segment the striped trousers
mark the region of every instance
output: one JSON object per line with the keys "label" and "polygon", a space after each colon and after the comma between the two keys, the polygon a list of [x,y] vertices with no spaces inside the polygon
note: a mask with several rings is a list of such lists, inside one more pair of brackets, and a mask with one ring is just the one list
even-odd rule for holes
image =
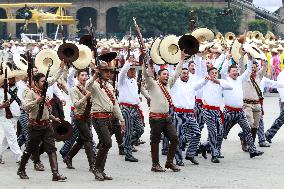
{"label": "striped trousers", "polygon": [[26,112],[22,110],[20,115],[19,120],[21,128],[21,132],[17,139],[18,144],[20,147],[24,144],[25,144],[28,139],[28,117],[29,117],[27,113]]}
{"label": "striped trousers", "polygon": [[204,117],[202,111],[202,103],[196,101],[195,104],[195,111],[196,119],[200,129],[200,131],[202,131],[204,127],[205,122]]}
{"label": "striped trousers", "polygon": [[190,157],[194,157],[195,154],[199,144],[201,135],[200,129],[197,123],[194,113],[184,113],[176,112],[175,115],[175,124],[179,141],[176,152],[175,157],[177,162],[181,162],[183,160],[182,149],[183,144],[188,143],[190,143],[186,152],[186,156]]}
{"label": "striped trousers", "polygon": [[234,125],[239,124],[242,130],[242,135],[246,141],[249,147],[248,150],[251,154],[252,153],[256,151],[256,148],[254,144],[251,132],[251,128],[250,127],[247,119],[243,110],[239,111],[234,111],[224,108],[224,129],[225,131],[232,128]]}
{"label": "striped trousers", "polygon": [[223,125],[221,116],[221,112],[218,110],[212,110],[204,108],[202,108],[202,111],[206,125],[207,125],[208,135],[208,140],[211,150],[211,152],[212,156],[216,156],[221,155],[220,153],[223,136]]}
{"label": "striped trousers", "polygon": [[125,121],[125,125],[124,142],[123,147],[124,145],[124,149],[126,156],[132,156],[132,146],[141,136],[144,132],[144,126],[142,118],[138,109],[135,107],[120,105],[121,110]]}
{"label": "striped trousers", "polygon": [[259,123],[259,126],[257,130],[257,133],[259,142],[258,143],[260,144],[266,142],[265,134],[264,129],[264,124],[263,117],[262,115]]}
{"label": "striped trousers", "polygon": [[283,102],[282,104],[280,100],[280,114],[276,119],[272,125],[270,129],[268,129],[265,133],[266,138],[271,140],[282,126],[284,123],[284,104]]}

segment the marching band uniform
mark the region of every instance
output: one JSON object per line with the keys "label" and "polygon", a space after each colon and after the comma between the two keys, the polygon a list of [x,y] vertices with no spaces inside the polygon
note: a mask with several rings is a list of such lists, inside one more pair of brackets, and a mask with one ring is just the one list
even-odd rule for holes
{"label": "marching band uniform", "polygon": [[194,107],[195,105],[195,93],[207,83],[207,80],[202,80],[198,82],[183,81],[179,78],[175,83],[171,90],[171,94],[173,102],[175,115],[175,123],[179,139],[179,143],[177,147],[176,155],[175,156],[177,165],[183,165],[182,146],[183,144],[188,142],[189,146],[186,152],[186,158],[195,164],[199,164],[194,158],[197,149],[200,141],[201,133],[195,117]]}
{"label": "marching band uniform", "polygon": [[95,129],[99,139],[97,158],[95,164],[95,168],[94,172],[96,180],[109,180],[109,179],[104,172],[105,163],[107,158],[108,151],[112,146],[112,142],[110,133],[108,128],[111,124],[114,116],[122,122],[124,121],[122,114],[116,99],[115,98],[113,92],[114,90],[112,86],[109,82],[103,81],[101,80],[102,84],[102,88],[100,88],[100,81],[95,81],[92,76],[86,83],[86,89],[92,93],[92,102],[91,115],[92,123]]}
{"label": "marching band uniform", "polygon": [[144,64],[142,66],[142,72],[144,77],[146,81],[147,88],[149,92],[151,98],[150,109],[150,121],[149,119],[151,130],[151,134],[150,138],[151,142],[152,166],[151,170],[156,172],[160,172],[164,171],[159,163],[159,144],[161,137],[161,132],[163,132],[170,142],[169,151],[168,150],[167,161],[164,167],[171,169],[176,172],[181,170],[174,164],[173,165],[173,160],[175,153],[178,141],[176,131],[172,123],[172,120],[169,113],[169,109],[173,106],[172,104],[171,97],[168,91],[170,87],[172,87],[176,80],[177,80],[182,69],[183,61],[182,61],[177,65],[174,76],[169,79],[167,87],[165,86],[158,81],[156,81],[148,74]]}
{"label": "marching band uniform", "polygon": [[126,161],[135,162],[139,159],[134,158],[132,154],[132,147],[138,140],[144,132],[144,126],[143,121],[141,115],[141,111],[139,106],[140,100],[138,93],[138,87],[137,82],[135,78],[128,78],[127,73],[131,66],[131,62],[126,62],[122,68],[119,74],[118,81],[118,86],[119,94],[118,101],[120,105],[121,111],[124,118],[126,124],[126,128],[124,138],[124,149],[126,157],[125,158]]}

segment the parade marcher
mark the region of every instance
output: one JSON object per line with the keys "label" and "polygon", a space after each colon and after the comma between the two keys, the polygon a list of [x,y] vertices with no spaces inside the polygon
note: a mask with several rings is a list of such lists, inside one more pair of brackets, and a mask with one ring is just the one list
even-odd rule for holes
{"label": "parade marcher", "polygon": [[[232,90],[233,88],[228,82],[222,79],[218,79],[218,72],[217,68],[213,67],[207,70],[210,77],[210,79],[204,87],[203,85],[203,113],[206,125],[207,125],[208,133],[209,144],[211,149],[211,156],[212,154],[211,162],[216,163],[220,162],[218,158],[221,158],[221,144],[223,136],[223,123],[224,119],[223,114],[220,107],[223,103],[222,95],[224,90]],[[202,145],[203,152],[205,147],[209,145]]]}
{"label": "parade marcher", "polygon": [[175,128],[172,123],[172,119],[169,113],[170,107],[173,107],[171,97],[169,93],[169,90],[173,85],[178,78],[180,74],[182,69],[185,56],[185,52],[181,52],[181,62],[177,65],[174,76],[169,79],[169,73],[167,69],[163,69],[158,71],[158,77],[157,81],[148,73],[146,69],[145,64],[142,65],[142,69],[143,75],[146,81],[147,89],[151,98],[149,119],[151,130],[151,134],[150,138],[151,142],[152,166],[151,171],[158,172],[164,172],[165,170],[160,166],[159,159],[159,144],[161,137],[161,133],[163,132],[170,142],[169,149],[167,156],[167,161],[164,168],[171,169],[175,172],[181,171],[173,162],[173,159],[175,155],[178,140]]}
{"label": "parade marcher", "polygon": [[[263,98],[262,93],[259,86],[267,67],[267,63],[265,60],[264,64],[261,69],[258,70],[258,63],[254,61],[253,60],[252,71],[250,78],[243,83],[243,90],[244,104],[243,106],[245,114],[249,122],[253,139],[254,142],[255,140],[258,126],[262,115],[262,110],[261,112]],[[247,151],[247,146],[243,136],[243,135],[242,131],[239,135],[241,142],[243,151]],[[241,74],[242,74],[244,69],[241,69]]]}
{"label": "parade marcher", "polygon": [[[223,92],[225,107],[223,112],[224,114],[224,132],[226,135],[228,130],[238,123],[242,129],[246,141],[249,146],[248,150],[251,158],[262,155],[264,152],[257,151],[253,141],[251,131],[250,133],[250,128],[249,124],[242,107],[243,105],[243,92],[242,88],[243,82],[249,79],[251,72],[252,68],[252,57],[248,54],[249,58],[249,62],[247,64],[247,68],[245,72],[238,77],[238,70],[236,65],[228,65],[231,58],[230,52],[226,57],[226,59],[222,67],[221,74],[223,79],[225,79],[232,84],[233,90],[224,90]],[[243,55],[240,61],[238,65],[243,64]]]}
{"label": "parade marcher", "polygon": [[[24,152],[20,162],[17,174],[19,175],[21,179],[29,179],[25,171],[25,167],[29,159],[32,152],[38,150],[40,142],[42,142],[44,146],[44,151],[48,154],[49,158],[50,165],[52,173],[52,181],[60,181],[65,180],[68,178],[59,174],[58,169],[57,155],[56,154],[55,140],[53,137],[53,131],[49,123],[50,119],[57,122],[60,122],[59,118],[56,118],[50,114],[48,107],[47,101],[43,103],[43,112],[42,117],[38,122],[37,118],[39,110],[39,104],[43,101],[42,91],[44,87],[45,82],[50,82],[51,85],[56,81],[58,77],[52,77],[47,81],[45,81],[45,74],[39,73],[34,76],[34,81],[35,87],[28,91],[26,95],[24,104],[23,105],[23,109],[29,113],[29,136],[25,151]],[[65,62],[61,63],[61,68],[63,67],[64,63]],[[58,73],[62,73],[62,69],[58,71],[61,71]]]}
{"label": "parade marcher", "polygon": [[192,81],[188,78],[192,76],[191,74],[189,77],[189,71],[187,68],[183,68],[181,74],[180,78],[176,81],[172,88],[170,93],[172,97],[174,107],[175,116],[174,116],[176,128],[179,140],[175,157],[176,159],[176,164],[180,166],[184,166],[183,160],[182,149],[182,145],[188,142],[189,144],[186,154],[185,159],[190,160],[194,164],[199,164],[197,160],[194,157],[196,153],[200,140],[201,134],[200,129],[197,123],[195,116],[194,108],[195,104],[195,93],[206,84],[207,80],[203,79],[198,82],[196,81]]}
{"label": "parade marcher", "polygon": [[128,61],[124,65],[121,70],[119,74],[118,81],[118,85],[119,95],[118,100],[125,122],[126,126],[124,136],[124,145],[125,157],[125,161],[138,162],[138,160],[132,154],[132,147],[138,140],[144,132],[144,126],[143,121],[141,115],[141,111],[139,106],[140,100],[138,92],[138,87],[137,82],[135,78],[136,74],[135,68],[130,67],[133,65],[134,57],[130,56]]}
{"label": "parade marcher", "polygon": [[79,132],[79,136],[77,140],[77,143],[73,146],[64,159],[64,161],[67,165],[67,168],[71,169],[75,169],[72,165],[72,159],[78,152],[81,148],[83,145],[88,159],[90,170],[94,171],[94,166],[95,160],[92,147],[93,138],[90,127],[91,127],[90,112],[92,104],[91,101],[91,93],[85,89],[85,84],[88,78],[88,70],[78,70],[77,73],[77,78],[79,82],[75,87],[73,87],[71,94],[74,107],[74,123],[77,128]]}
{"label": "parade marcher", "polygon": [[108,82],[110,78],[110,74],[111,70],[106,62],[100,62],[100,72],[101,76],[97,77],[98,72],[86,82],[86,89],[92,93],[92,102],[91,115],[92,123],[95,129],[99,139],[97,158],[96,159],[94,173],[96,179],[100,181],[107,180],[112,180],[112,178],[106,175],[104,171],[106,161],[108,152],[112,145],[111,135],[108,128],[111,124],[114,116],[120,120],[121,126],[124,130],[125,124],[120,108],[113,92],[114,90],[111,84]]}
{"label": "parade marcher", "polygon": [[[280,114],[276,119],[270,128],[265,132],[265,136],[266,140],[270,143],[272,143],[272,140],[275,135],[282,126],[284,123],[284,90],[283,88],[279,88],[276,90],[278,90],[280,97],[279,102],[280,110]],[[284,84],[284,71],[282,70],[278,76],[276,80],[282,84]]]}

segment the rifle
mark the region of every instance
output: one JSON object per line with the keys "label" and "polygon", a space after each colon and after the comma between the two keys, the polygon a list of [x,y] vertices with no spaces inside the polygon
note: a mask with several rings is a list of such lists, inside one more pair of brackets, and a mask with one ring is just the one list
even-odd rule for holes
{"label": "rifle", "polygon": [[[8,100],[8,84],[7,71],[7,67],[5,68],[4,83],[4,102],[7,102]],[[9,119],[13,118],[12,112],[11,111],[9,107],[5,107],[5,115],[7,119]]]}
{"label": "rifle", "polygon": [[46,99],[46,95],[48,87],[48,82],[47,80],[49,76],[50,68],[53,64],[53,62],[52,60],[51,64],[48,65],[48,69],[46,74],[45,77],[45,83],[44,83],[41,95],[42,98],[43,96],[43,99],[41,103],[39,104],[39,108],[36,120],[38,123],[41,119],[43,114],[44,106]]}
{"label": "rifle", "polygon": [[[149,55],[147,52],[144,54],[143,50],[146,49],[140,29],[136,22],[136,18],[134,17],[133,16],[134,26],[135,24],[136,33],[140,47],[140,49],[143,55],[141,56],[143,56],[142,61],[145,65],[147,68],[147,64],[146,61],[149,61],[150,60]],[[138,93],[139,95],[141,91],[142,81],[142,70],[139,70],[138,73],[137,81],[138,83]]]}
{"label": "rifle", "polygon": [[32,66],[33,68],[32,63],[32,55],[30,51],[28,51],[27,50],[26,55],[28,66],[27,72],[28,76],[28,80],[30,88],[31,88],[32,80]]}
{"label": "rifle", "polygon": [[89,28],[90,28],[89,32],[92,37],[92,45],[93,43],[92,47],[93,46],[92,50],[94,54],[95,64],[98,68],[99,72],[98,73],[100,88],[103,88],[102,83],[101,67],[100,63],[99,62],[97,50],[97,41],[94,34],[94,29],[92,24],[92,20],[93,19],[89,18],[90,24]]}
{"label": "rifle", "polygon": [[190,29],[192,33],[196,27],[195,15],[195,11],[193,10],[191,10],[190,13],[190,26],[189,31]]}

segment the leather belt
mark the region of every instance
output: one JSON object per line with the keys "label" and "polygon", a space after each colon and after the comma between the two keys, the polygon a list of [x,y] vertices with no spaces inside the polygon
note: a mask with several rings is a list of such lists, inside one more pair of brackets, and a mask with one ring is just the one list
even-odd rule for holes
{"label": "leather belt", "polygon": [[89,114],[88,116],[84,115],[76,114],[78,115],[74,115],[74,118],[77,120],[84,120],[82,121],[86,120],[89,120],[90,118]]}
{"label": "leather belt", "polygon": [[260,104],[260,101],[258,100],[254,100],[244,99],[243,102],[247,104]]}
{"label": "leather belt", "polygon": [[227,110],[234,111],[241,111],[243,109],[241,108],[237,108],[225,105],[224,109],[225,107]]}
{"label": "leather belt", "polygon": [[44,127],[49,125],[49,120],[45,120],[37,121],[34,119],[29,119],[29,124],[33,127]]}
{"label": "leather belt", "polygon": [[195,113],[193,109],[189,109],[179,108],[175,107],[174,110],[175,112],[184,113]]}
{"label": "leather belt", "polygon": [[158,113],[150,112],[149,117],[153,119],[165,119],[170,117],[169,113]]}
{"label": "leather belt", "polygon": [[139,107],[136,103],[135,105],[133,104],[125,103],[121,102],[123,103],[119,103],[119,105],[130,107],[136,108],[140,108]]}
{"label": "leather belt", "polygon": [[105,112],[92,112],[90,115],[91,118],[102,118],[100,119],[105,118],[112,118],[113,117],[113,113]]}

